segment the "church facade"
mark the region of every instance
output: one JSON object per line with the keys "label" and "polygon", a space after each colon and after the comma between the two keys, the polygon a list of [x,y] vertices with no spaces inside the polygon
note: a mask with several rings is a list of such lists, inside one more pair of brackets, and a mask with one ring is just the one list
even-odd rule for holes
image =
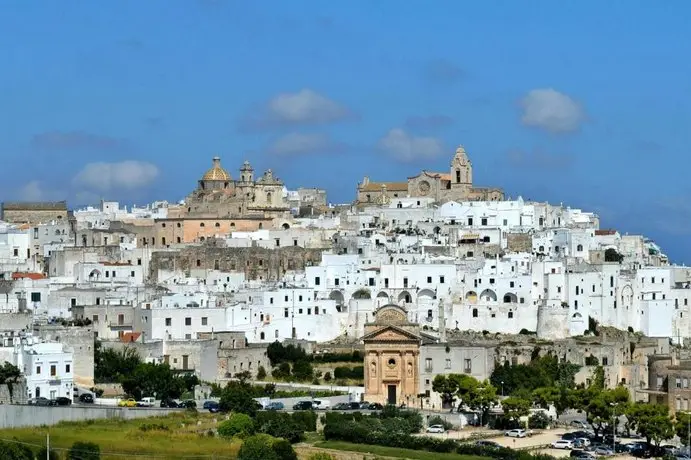
{"label": "church facade", "polygon": [[437,202],[441,203],[449,201],[500,201],[504,199],[504,192],[498,188],[475,187],[473,183],[473,171],[472,164],[464,148],[459,145],[450,164],[450,169],[448,173],[440,172],[421,171],[418,175],[410,177],[404,182],[371,182],[367,176],[358,186],[356,204],[365,206],[369,204],[373,205],[385,203],[393,198],[412,197],[432,197]]}

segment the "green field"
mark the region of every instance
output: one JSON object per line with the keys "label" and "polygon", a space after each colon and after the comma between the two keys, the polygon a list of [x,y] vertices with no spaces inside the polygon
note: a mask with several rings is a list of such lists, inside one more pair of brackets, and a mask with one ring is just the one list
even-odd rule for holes
{"label": "green field", "polygon": [[215,417],[210,414],[195,414],[181,413],[168,416],[134,420],[102,420],[79,422],[67,422],[52,426],[0,430],[0,440],[16,440],[38,448],[46,445],[46,434],[50,433],[50,444],[63,456],[73,443],[79,441],[99,444],[102,453],[101,460],[115,460],[145,458],[168,460],[184,458],[213,459],[222,460],[235,458],[241,444],[208,435],[208,431],[215,428],[214,417],[220,422],[223,417]]}
{"label": "green field", "polygon": [[414,460],[487,460],[486,458],[448,453],[438,453],[380,446],[357,444],[339,441],[325,441],[316,443],[314,447],[339,451],[356,452],[376,456]]}

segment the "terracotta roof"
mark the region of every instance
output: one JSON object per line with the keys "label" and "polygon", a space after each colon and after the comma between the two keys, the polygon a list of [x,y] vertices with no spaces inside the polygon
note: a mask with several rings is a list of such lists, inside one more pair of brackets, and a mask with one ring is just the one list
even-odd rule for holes
{"label": "terracotta roof", "polygon": [[386,186],[387,191],[408,191],[408,182],[370,182],[369,184],[359,186],[359,190],[363,192],[376,192],[381,191],[382,185]]}
{"label": "terracotta roof", "polygon": [[27,279],[37,280],[44,279],[47,277],[41,273],[27,272],[15,272],[13,273],[12,274],[12,279],[15,280],[29,278]]}
{"label": "terracotta roof", "polygon": [[120,335],[120,339],[122,342],[129,343],[136,342],[142,334],[138,332],[124,332],[124,333]]}
{"label": "terracotta roof", "polygon": [[595,230],[595,232],[594,232],[596,236],[605,236],[612,235],[616,234],[616,230],[610,229],[603,229],[599,230]]}

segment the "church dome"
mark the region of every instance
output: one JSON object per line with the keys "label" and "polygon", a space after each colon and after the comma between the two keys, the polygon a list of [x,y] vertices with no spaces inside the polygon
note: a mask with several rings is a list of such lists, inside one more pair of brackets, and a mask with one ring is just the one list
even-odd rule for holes
{"label": "church dome", "polygon": [[214,157],[212,167],[202,176],[202,181],[229,181],[231,178],[230,174],[221,166],[220,161],[220,157]]}

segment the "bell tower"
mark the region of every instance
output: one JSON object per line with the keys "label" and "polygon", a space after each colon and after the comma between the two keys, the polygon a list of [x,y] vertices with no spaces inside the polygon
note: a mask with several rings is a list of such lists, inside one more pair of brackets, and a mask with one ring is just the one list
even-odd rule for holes
{"label": "bell tower", "polygon": [[451,162],[450,171],[452,188],[472,188],[473,183],[472,176],[472,165],[463,146],[459,146],[456,150],[455,154]]}

